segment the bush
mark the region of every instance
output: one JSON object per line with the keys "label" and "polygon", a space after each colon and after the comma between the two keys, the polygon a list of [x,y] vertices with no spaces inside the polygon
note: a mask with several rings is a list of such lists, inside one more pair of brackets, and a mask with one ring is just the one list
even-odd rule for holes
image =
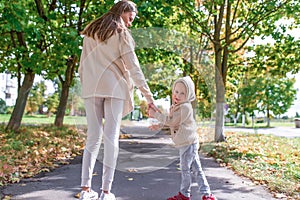
{"label": "bush", "polygon": [[12,114],[14,107],[15,106],[8,106],[6,112],[6,114]]}
{"label": "bush", "polygon": [[0,97],[0,114],[6,114],[7,110],[6,102],[2,99]]}

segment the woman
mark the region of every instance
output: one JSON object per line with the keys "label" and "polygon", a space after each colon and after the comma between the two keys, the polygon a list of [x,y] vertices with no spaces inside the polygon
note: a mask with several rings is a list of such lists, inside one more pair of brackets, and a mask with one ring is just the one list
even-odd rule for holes
{"label": "woman", "polygon": [[83,200],[97,199],[98,195],[95,191],[91,190],[92,174],[103,135],[104,147],[103,169],[102,180],[102,190],[99,200],[114,200],[115,196],[110,192],[113,181],[118,153],[119,132],[121,120],[124,116],[131,112],[133,108],[132,103],[133,84],[140,90],[146,99],[149,107],[157,109],[153,103],[153,98],[144,76],[140,68],[138,60],[134,51],[134,41],[128,29],[132,25],[137,13],[136,5],[130,1],[123,0],[117,3],[106,13],[86,26],[82,33],[84,35],[83,46],[80,62],[79,72],[82,86],[82,96],[84,99],[86,111],[88,127],[86,144],[83,155],[81,184],[82,188],[80,199]]}

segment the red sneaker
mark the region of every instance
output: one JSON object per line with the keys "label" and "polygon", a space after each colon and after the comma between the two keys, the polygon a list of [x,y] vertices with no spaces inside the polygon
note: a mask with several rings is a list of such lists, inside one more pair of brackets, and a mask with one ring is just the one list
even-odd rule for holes
{"label": "red sneaker", "polygon": [[167,200],[191,200],[191,198],[189,197],[184,196],[180,191],[178,194],[178,195],[168,198]]}
{"label": "red sneaker", "polygon": [[208,196],[203,195],[202,197],[202,200],[217,200],[217,198],[212,194],[211,194]]}

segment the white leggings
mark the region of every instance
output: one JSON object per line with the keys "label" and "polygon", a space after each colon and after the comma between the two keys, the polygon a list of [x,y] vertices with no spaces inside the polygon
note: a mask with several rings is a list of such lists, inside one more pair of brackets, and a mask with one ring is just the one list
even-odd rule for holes
{"label": "white leggings", "polygon": [[[114,176],[115,169],[119,150],[119,133],[122,116],[124,101],[120,99],[112,98],[108,98],[92,97],[84,100],[86,112],[87,124],[88,126],[86,143],[83,155],[82,167],[81,186],[84,187],[91,187],[93,171],[103,136],[104,148],[103,168],[102,181],[102,190],[106,191],[110,191]],[[103,124],[103,119],[105,120]]]}

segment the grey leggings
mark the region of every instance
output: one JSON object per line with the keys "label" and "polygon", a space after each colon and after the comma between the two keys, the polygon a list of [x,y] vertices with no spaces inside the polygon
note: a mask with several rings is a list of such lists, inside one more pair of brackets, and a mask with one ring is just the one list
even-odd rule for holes
{"label": "grey leggings", "polygon": [[106,98],[95,97],[91,98],[88,98],[84,100],[85,105],[88,128],[87,133],[87,137],[84,151],[83,156],[82,166],[81,187],[91,187],[93,171],[103,136],[104,150],[103,164],[102,185],[102,190],[110,191],[112,185],[119,149],[119,133],[122,116],[124,101],[120,99],[112,98]]}

